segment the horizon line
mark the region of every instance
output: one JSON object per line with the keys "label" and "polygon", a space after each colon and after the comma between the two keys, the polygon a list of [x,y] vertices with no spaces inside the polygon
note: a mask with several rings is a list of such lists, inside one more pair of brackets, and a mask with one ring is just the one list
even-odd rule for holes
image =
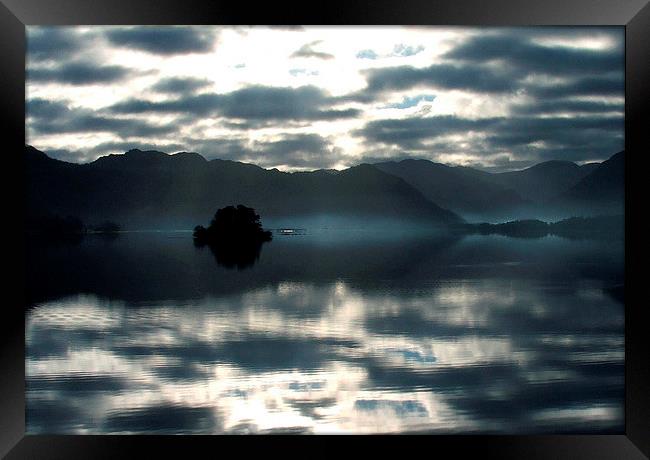
{"label": "horizon line", "polygon": [[207,162],[218,161],[222,161],[255,166],[266,171],[276,171],[288,174],[301,173],[312,173],[322,171],[332,171],[341,172],[346,170],[364,165],[375,165],[385,163],[401,163],[405,161],[424,161],[436,165],[440,165],[451,168],[466,168],[490,174],[497,174],[522,171],[544,164],[557,162],[574,164],[580,167],[591,164],[600,164],[625,151],[625,149],[612,154],[606,159],[598,161],[589,161],[579,162],[567,160],[555,159],[547,160],[533,164],[524,168],[499,171],[492,171],[474,166],[467,166],[460,164],[435,162],[425,158],[411,157],[402,158],[398,157],[393,159],[387,158],[383,161],[377,161],[373,163],[363,162],[353,165],[343,169],[329,168],[324,168],[309,170],[294,170],[292,171],[282,170],[276,167],[270,168],[266,168],[257,164],[243,161],[219,158],[213,158],[209,159],[199,152],[187,151],[184,150],[170,153],[159,150],[133,148],[121,153],[111,153],[100,156],[93,160],[85,163],[72,162],[59,159],[51,156],[46,151],[41,150],[30,144],[25,143],[25,147],[30,147],[44,154],[50,159],[70,164],[81,165],[88,165],[94,163],[103,158],[114,156],[122,156],[134,151],[159,153],[168,156],[173,156],[181,154],[188,154],[197,155]]}

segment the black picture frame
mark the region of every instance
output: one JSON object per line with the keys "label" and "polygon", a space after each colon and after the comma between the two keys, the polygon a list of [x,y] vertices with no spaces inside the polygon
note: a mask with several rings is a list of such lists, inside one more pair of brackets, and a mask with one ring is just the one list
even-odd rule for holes
{"label": "black picture frame", "polygon": [[339,454],[338,438],[284,437],[245,437],[179,436],[25,436],[24,323],[24,272],[23,245],[22,156],[25,140],[25,25],[150,24],[231,24],[376,25],[380,24],[498,26],[553,25],[625,25],[626,48],[625,143],[628,152],[626,166],[626,237],[625,420],[625,435],[481,436],[421,436],[414,438],[377,436],[348,438],[346,443],[379,450],[386,454],[402,454],[415,443],[431,455],[471,455],[501,458],[548,458],[597,459],[647,458],[650,452],[648,409],[648,336],[643,318],[645,303],[636,301],[635,293],[641,289],[643,254],[640,250],[641,218],[631,207],[642,203],[639,193],[648,152],[647,114],[650,97],[650,7],[647,0],[455,0],[433,1],[417,0],[308,3],[251,3],[226,1],[118,0],[0,0],[0,45],[2,52],[0,83],[2,124],[5,128],[3,159],[8,158],[4,175],[19,180],[5,191],[9,207],[6,211],[14,224],[7,231],[5,244],[17,253],[4,264],[9,269],[4,278],[14,295],[3,305],[2,314],[0,393],[0,455],[12,458],[123,458],[145,453],[152,457],[157,451],[171,455],[188,455],[188,449],[207,448],[211,456],[253,448],[278,449],[277,454]]}

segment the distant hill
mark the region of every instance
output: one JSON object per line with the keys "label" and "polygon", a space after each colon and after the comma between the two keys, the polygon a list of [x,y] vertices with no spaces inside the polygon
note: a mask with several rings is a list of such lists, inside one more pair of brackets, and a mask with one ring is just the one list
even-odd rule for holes
{"label": "distant hill", "polygon": [[156,151],[131,150],[122,155],[108,155],[88,164],[73,164],[53,159],[33,147],[25,146],[27,211],[30,215],[52,214],[77,216],[90,224],[110,220],[122,225],[126,229],[139,228],[191,228],[211,217],[218,208],[234,204],[242,204],[253,207],[265,218],[279,216],[338,215],[358,218],[371,217],[422,220],[434,225],[444,225],[461,222],[458,216],[426,199],[421,192],[401,179],[367,164],[356,166],[337,173],[322,171],[299,173],[287,173],[276,170],[267,170],[254,165],[224,160],[207,160],[198,154],[184,152],[171,155]]}
{"label": "distant hill", "polygon": [[554,160],[540,163],[524,170],[492,174],[489,179],[502,186],[515,191],[525,199],[537,202],[543,202],[565,191],[576,184],[583,178],[598,167],[598,162],[580,166],[572,162]]}
{"label": "distant hill", "polygon": [[454,210],[470,221],[499,221],[515,219],[533,219],[537,218],[556,219],[573,215],[619,214],[623,209],[623,177],[622,154],[618,154],[605,162],[580,165],[566,161],[547,161],[522,170],[500,173],[491,173],[468,167],[453,167],[425,160],[405,160],[398,162],[387,162],[374,164],[377,168],[401,178],[421,191],[427,198],[445,208]]}
{"label": "distant hill", "polygon": [[550,223],[538,220],[519,220],[496,224],[483,223],[477,224],[465,224],[459,227],[470,233],[493,234],[524,238],[539,238],[549,235],[556,235],[568,238],[594,238],[603,239],[624,237],[624,215],[608,215],[610,216],[578,217],[573,217]]}
{"label": "distant hill", "polygon": [[418,189],[430,200],[443,206],[465,215],[485,216],[495,214],[507,214],[515,210],[531,204],[529,200],[524,199],[515,191],[506,185],[499,184],[496,180],[492,180],[491,174],[463,167],[453,167],[425,160],[408,159],[403,161],[378,163],[374,165],[381,170],[401,178]]}
{"label": "distant hill", "polygon": [[620,202],[624,200],[625,151],[616,154],[609,159],[599,165],[589,174],[584,177],[577,183],[561,195],[564,199],[582,201]]}
{"label": "distant hill", "polygon": [[614,155],[609,159],[600,164],[591,172],[570,188],[549,201],[549,205],[566,210],[570,213],[585,212],[592,214],[605,213],[623,213],[625,204],[625,152],[623,151]]}
{"label": "distant hill", "polygon": [[196,153],[183,152],[172,154],[155,151],[130,150],[124,154],[104,156],[88,164],[69,163],[53,159],[33,147],[25,146],[27,204],[29,213],[34,216],[54,214],[79,217],[90,226],[109,220],[120,224],[125,228],[192,228],[214,214],[216,209],[230,205],[242,204],[255,208],[265,220],[278,217],[285,222],[294,222],[296,217],[336,216],[357,218],[362,222],[368,217],[398,220],[419,220],[435,225],[455,224],[464,219],[474,222],[500,222],[517,219],[536,219],[555,220],[572,216],[592,216],[606,214],[622,214],[624,206],[624,151],[604,162],[583,165],[562,161],[548,161],[520,171],[493,173],[466,167],[453,167],[424,160],[408,160],[359,165],[341,171],[329,170],[289,173],[228,160],[208,160]]}

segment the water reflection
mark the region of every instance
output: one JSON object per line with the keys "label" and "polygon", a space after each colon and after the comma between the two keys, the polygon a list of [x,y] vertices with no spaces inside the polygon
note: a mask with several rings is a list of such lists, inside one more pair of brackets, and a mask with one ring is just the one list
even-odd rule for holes
{"label": "water reflection", "polygon": [[212,244],[200,244],[195,241],[194,244],[199,249],[207,246],[214,257],[217,264],[229,269],[233,269],[242,270],[253,266],[259,259],[261,251],[264,241],[240,242],[233,243],[229,242],[219,242]]}
{"label": "water reflection", "polygon": [[[29,305],[83,292],[95,294],[103,298],[128,301],[132,303],[159,301],[181,304],[208,296],[218,297],[271,285],[289,286],[293,283],[327,284],[339,279],[360,290],[400,290],[415,293],[444,281],[493,279],[536,279],[561,286],[596,281],[607,287],[622,285],[624,266],[622,242],[572,241],[557,237],[548,237],[538,240],[520,240],[499,236],[474,236],[463,238],[445,235],[435,238],[425,238],[406,235],[396,238],[372,238],[352,232],[329,233],[295,237],[277,237],[261,251],[258,262],[246,270],[236,271],[216,263],[210,251],[194,248],[190,232],[173,233],[122,234],[118,240],[108,243],[98,238],[87,238],[76,246],[42,248],[31,246],[27,248],[27,301]],[[456,291],[453,295],[460,307],[466,302]]]}
{"label": "water reflection", "polygon": [[[74,261],[95,268],[95,277],[71,277],[56,290],[44,289],[27,319],[27,432],[32,433],[235,433],[263,432],[358,433],[425,431],[451,433],[623,432],[623,305],[607,291],[622,282],[622,261],[616,247],[599,250],[589,244],[550,239],[512,243],[497,236],[463,240],[403,241],[397,244],[362,242],[319,241],[295,238],[270,244],[254,267],[241,272],[222,269],[194,254],[195,270],[186,273],[186,239],[174,238],[129,246],[127,237],[110,252],[116,263],[134,256],[152,270],[140,272],[132,266],[113,273],[110,256],[105,267],[91,263],[98,248],[80,248]],[[160,281],[176,272],[173,292]],[[107,280],[116,281],[111,297],[104,294]],[[125,275],[131,277],[132,289],[126,289]]]}

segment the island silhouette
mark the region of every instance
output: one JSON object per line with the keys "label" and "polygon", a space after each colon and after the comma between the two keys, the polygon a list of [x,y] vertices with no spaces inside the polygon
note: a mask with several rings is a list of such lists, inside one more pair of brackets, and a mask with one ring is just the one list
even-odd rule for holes
{"label": "island silhouette", "polygon": [[218,264],[228,268],[244,269],[253,265],[259,258],[262,244],[272,240],[272,232],[263,229],[260,216],[251,208],[240,204],[236,206],[228,206],[218,209],[207,228],[200,225],[196,226],[193,234],[194,242],[197,247],[209,246]]}

